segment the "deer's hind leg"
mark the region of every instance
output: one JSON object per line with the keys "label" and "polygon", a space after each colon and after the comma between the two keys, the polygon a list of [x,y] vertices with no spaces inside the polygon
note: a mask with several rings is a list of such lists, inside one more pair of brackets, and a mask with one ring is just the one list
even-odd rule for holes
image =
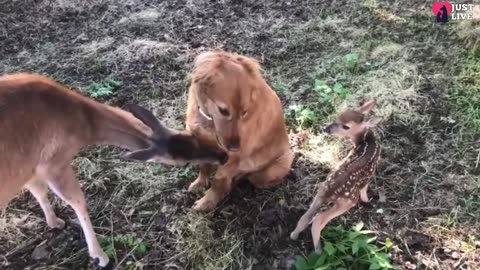
{"label": "deer's hind leg", "polygon": [[65,222],[61,219],[57,217],[54,211],[48,198],[48,186],[46,182],[38,179],[36,177],[28,182],[25,187],[29,190],[31,194],[35,197],[43,211],[47,223],[50,228],[54,228],[63,229],[65,226]]}
{"label": "deer's hind leg", "polygon": [[320,253],[321,251],[321,247],[320,240],[321,232],[327,223],[333,219],[341,215],[350,209],[354,206],[356,202],[351,201],[353,200],[347,199],[339,198],[332,207],[324,212],[317,214],[314,218],[312,224],[311,231],[313,243],[315,248],[315,252]]}
{"label": "deer's hind leg", "polygon": [[322,201],[321,196],[317,194],[314,198],[314,199],[309,208],[302,216],[299,220],[294,230],[290,235],[291,240],[296,240],[301,232],[305,230],[311,222],[312,222],[313,218],[320,207],[322,203]]}
{"label": "deer's hind leg", "polygon": [[109,258],[100,246],[96,237],[87,209],[87,205],[84,194],[81,189],[79,182],[76,178],[71,166],[69,164],[62,167],[55,166],[48,171],[49,176],[48,184],[53,192],[73,208],[79,220],[87,242],[90,257],[94,259],[95,263],[104,268],[109,262]]}

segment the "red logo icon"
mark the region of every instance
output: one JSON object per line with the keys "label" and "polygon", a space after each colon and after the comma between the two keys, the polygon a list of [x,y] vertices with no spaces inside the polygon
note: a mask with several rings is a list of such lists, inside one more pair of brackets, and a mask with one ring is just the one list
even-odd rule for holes
{"label": "red logo icon", "polygon": [[432,6],[432,11],[436,17],[436,15],[438,15],[439,11],[440,13],[444,5],[447,11],[447,15],[451,13],[452,9],[452,4],[451,6],[450,2],[434,2]]}
{"label": "red logo icon", "polygon": [[432,11],[436,17],[436,22],[439,23],[444,23],[448,22],[449,14],[451,13],[452,9],[452,5],[448,2],[434,2],[432,5]]}

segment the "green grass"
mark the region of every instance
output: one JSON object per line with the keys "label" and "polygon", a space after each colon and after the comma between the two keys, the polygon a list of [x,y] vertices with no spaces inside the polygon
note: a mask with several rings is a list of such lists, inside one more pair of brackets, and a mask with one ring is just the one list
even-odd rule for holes
{"label": "green grass", "polygon": [[272,88],[276,91],[279,96],[283,96],[287,94],[289,89],[288,90],[288,85],[280,81],[276,81],[272,86]]}
{"label": "green grass", "polygon": [[450,94],[450,98],[454,108],[458,120],[465,124],[465,128],[471,129],[472,133],[480,133],[480,50],[472,50],[467,53],[461,70],[459,74],[456,78],[454,86]]}
{"label": "green grass", "polygon": [[[331,118],[336,112],[340,104],[350,99],[351,95],[350,89],[342,84],[339,80],[326,80],[315,78],[312,83],[306,87],[306,91],[310,97],[308,102],[296,105],[290,105],[285,111],[285,117],[290,126],[295,129],[302,129],[311,128],[315,131],[319,130],[315,125],[320,119]],[[334,64],[337,68],[343,72],[348,73],[357,69],[359,62],[359,55],[355,53],[349,53],[341,60]],[[284,95],[288,92],[288,87],[286,84],[279,82],[274,82],[274,88],[279,94]]]}
{"label": "green grass", "polygon": [[102,241],[102,245],[105,251],[110,258],[114,257],[117,250],[123,249],[140,255],[145,253],[147,249],[147,245],[142,239],[135,236],[131,234],[120,234],[115,236],[111,239],[105,239]]}

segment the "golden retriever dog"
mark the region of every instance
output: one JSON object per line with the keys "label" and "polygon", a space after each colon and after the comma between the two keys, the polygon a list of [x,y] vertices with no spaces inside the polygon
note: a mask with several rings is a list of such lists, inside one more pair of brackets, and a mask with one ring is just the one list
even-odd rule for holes
{"label": "golden retriever dog", "polygon": [[203,143],[210,145],[216,145],[228,152],[228,162],[218,167],[210,165],[200,165],[200,172],[198,178],[190,184],[188,191],[194,192],[207,185],[211,173],[216,172],[211,182],[210,187],[202,198],[195,202],[194,209],[200,211],[207,211],[213,209],[232,189],[234,183],[244,176],[255,186],[259,188],[265,188],[272,187],[281,183],[290,170],[293,159],[293,154],[290,148],[289,141],[280,99],[263,78],[261,67],[255,59],[237,54],[216,50],[202,53],[195,58],[191,84],[189,88],[186,122],[186,129]]}

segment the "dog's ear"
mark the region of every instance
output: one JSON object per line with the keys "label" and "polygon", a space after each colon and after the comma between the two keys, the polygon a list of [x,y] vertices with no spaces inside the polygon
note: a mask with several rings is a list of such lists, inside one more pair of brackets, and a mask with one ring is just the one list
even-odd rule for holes
{"label": "dog's ear", "polygon": [[159,139],[165,138],[169,135],[169,131],[168,130],[150,111],[138,105],[134,104],[128,104],[127,107],[128,109],[132,114],[134,116],[140,120],[146,125],[151,128],[154,133],[154,136]]}

